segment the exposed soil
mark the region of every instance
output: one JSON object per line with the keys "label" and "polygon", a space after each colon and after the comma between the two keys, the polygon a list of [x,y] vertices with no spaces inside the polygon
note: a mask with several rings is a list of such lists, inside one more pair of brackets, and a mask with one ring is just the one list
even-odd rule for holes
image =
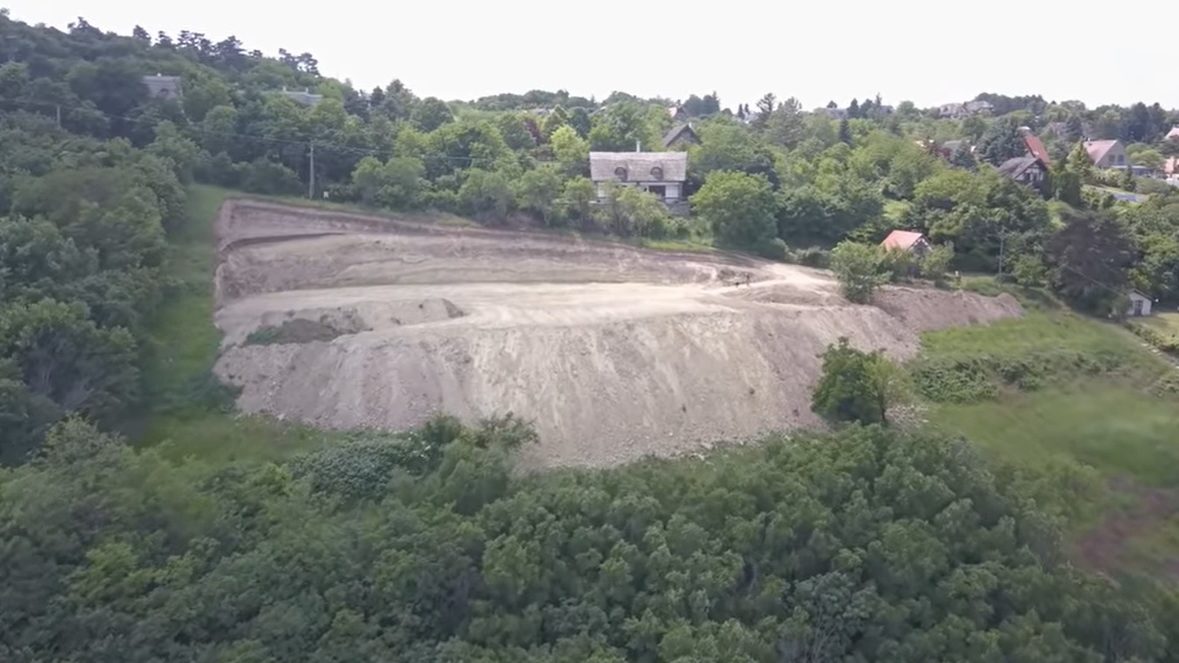
{"label": "exposed soil", "polygon": [[[858,346],[906,359],[918,352],[918,332],[952,325],[986,322],[1022,313],[1015,299],[918,288],[886,288],[875,307],[854,305],[843,299],[828,272],[728,254],[677,254],[544,234],[443,227],[245,201],[230,201],[218,219],[217,324],[224,333],[223,352],[216,369],[221,378],[242,388],[238,406],[249,412],[268,412],[332,428],[371,427],[398,429],[413,426],[441,410],[469,420],[510,411],[535,422],[542,443],[522,452],[528,466],[604,465],[698,449],[717,440],[748,438],[770,430],[819,424],[809,409],[810,392],[819,374],[818,353],[842,335]],[[245,346],[252,331],[294,319],[314,320],[346,332],[329,340]]]}

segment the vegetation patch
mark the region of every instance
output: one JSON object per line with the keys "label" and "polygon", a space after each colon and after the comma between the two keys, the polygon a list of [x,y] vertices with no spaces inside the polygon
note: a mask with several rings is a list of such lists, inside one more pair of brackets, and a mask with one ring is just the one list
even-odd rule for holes
{"label": "vegetation patch", "polygon": [[247,336],[244,345],[301,344],[317,341],[329,341],[340,336],[354,332],[340,329],[322,320],[311,320],[298,318],[285,321],[279,325],[271,325],[262,327],[252,332]]}

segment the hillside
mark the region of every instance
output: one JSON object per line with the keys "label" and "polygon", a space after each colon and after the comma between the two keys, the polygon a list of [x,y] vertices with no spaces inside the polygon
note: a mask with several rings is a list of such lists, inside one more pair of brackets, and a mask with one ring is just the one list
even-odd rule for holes
{"label": "hillside", "polygon": [[903,360],[915,354],[920,331],[1017,315],[1021,309],[1009,295],[994,298],[929,289],[895,288],[880,294],[881,307],[855,306],[842,299],[830,273],[739,256],[656,252],[598,241],[578,241],[534,234],[454,228],[243,201],[227,201],[218,220],[217,323],[225,336],[216,374],[241,389],[238,407],[331,428],[404,429],[422,424],[434,413],[445,412],[470,422],[511,412],[535,424],[542,443],[522,452],[526,465],[600,465],[706,448],[719,441],[755,437],[771,431],[819,424],[808,406],[822,350],[840,335]]}

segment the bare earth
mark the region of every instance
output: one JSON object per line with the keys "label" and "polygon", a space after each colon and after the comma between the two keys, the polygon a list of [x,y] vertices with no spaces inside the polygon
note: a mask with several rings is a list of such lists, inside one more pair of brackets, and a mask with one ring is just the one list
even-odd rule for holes
{"label": "bare earth", "polygon": [[[241,387],[239,407],[331,428],[408,428],[442,410],[468,420],[510,411],[535,422],[542,443],[523,452],[527,466],[606,465],[699,449],[717,441],[749,438],[771,430],[819,424],[808,403],[819,372],[818,353],[842,335],[864,349],[880,348],[899,360],[917,353],[919,332],[947,326],[986,322],[1022,313],[1016,300],[929,289],[891,288],[878,295],[877,306],[852,305],[842,298],[829,273],[733,255],[677,254],[540,234],[444,227],[248,201],[226,202],[217,223],[220,263],[216,273],[217,325],[224,332],[223,351],[215,369],[222,380]],[[335,339],[246,345],[252,331],[295,321],[287,328],[328,327]]]}

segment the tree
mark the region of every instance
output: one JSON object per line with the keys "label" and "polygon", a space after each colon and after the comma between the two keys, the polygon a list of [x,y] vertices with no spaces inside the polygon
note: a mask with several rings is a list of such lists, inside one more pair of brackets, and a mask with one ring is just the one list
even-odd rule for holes
{"label": "tree", "polygon": [[362,202],[369,205],[376,204],[392,209],[406,210],[418,208],[428,187],[425,177],[425,166],[420,160],[412,157],[392,157],[384,165],[372,156],[361,159],[352,174],[353,186]]}
{"label": "tree", "polygon": [[583,225],[592,222],[592,205],[596,198],[596,193],[593,182],[585,177],[575,177],[567,180],[564,184],[560,201],[561,216],[565,219],[580,221]]}
{"label": "tree", "polygon": [[953,245],[943,245],[930,247],[921,257],[919,263],[922,276],[939,284],[943,282],[954,255]]}
{"label": "tree", "polygon": [[550,142],[554,156],[566,174],[577,174],[588,173],[589,143],[578,135],[576,131],[570,126],[562,126],[553,132],[550,138]]}
{"label": "tree", "polygon": [[562,179],[556,168],[551,166],[543,166],[525,172],[514,184],[515,189],[516,203],[519,208],[535,213],[545,225],[552,225],[563,187]]}
{"label": "tree", "polygon": [[592,149],[602,151],[634,151],[636,147],[654,149],[659,145],[658,136],[648,121],[648,115],[645,107],[638,103],[626,101],[610,105],[592,117],[592,124],[589,134],[589,141]]}
{"label": "tree", "polygon": [[87,319],[85,306],[44,299],[34,303],[11,305],[0,310],[0,361],[8,361],[15,367],[31,394],[56,404],[62,412],[78,411],[107,423],[137,399],[138,386],[137,355],[134,340],[125,328],[101,329]]}
{"label": "tree", "polygon": [[414,104],[410,117],[411,121],[422,131],[429,132],[434,130],[446,123],[454,121],[454,117],[448,105],[443,101],[435,97],[427,97]]}
{"label": "tree", "polygon": [[995,121],[982,136],[979,143],[979,153],[985,161],[997,166],[1011,158],[1022,156],[1028,151],[1017,123],[1008,118],[1000,118]]}
{"label": "tree", "polygon": [[732,171],[716,171],[709,176],[701,189],[690,198],[693,210],[710,225],[721,241],[737,246],[758,247],[772,240],[776,233],[776,206],[774,194],[765,178]]}
{"label": "tree", "polygon": [[853,145],[853,137],[850,128],[850,123],[846,117],[840,120],[838,130],[839,141],[850,146]]}
{"label": "tree", "polygon": [[951,152],[950,163],[955,166],[968,170],[974,170],[978,167],[978,162],[970,145],[964,140]]}
{"label": "tree", "polygon": [[504,220],[512,205],[513,197],[511,188],[505,177],[499,173],[476,168],[465,171],[465,178],[459,190],[459,198],[470,214],[493,220]]}
{"label": "tree", "polygon": [[1124,227],[1115,219],[1105,214],[1090,212],[1069,212],[1065,218],[1065,225],[1050,238],[1046,248],[1054,269],[1053,282],[1056,289],[1063,297],[1078,306],[1094,313],[1107,314],[1128,289],[1128,271],[1134,260],[1134,246]]}
{"label": "tree", "polygon": [[840,282],[843,293],[848,300],[858,303],[866,303],[870,301],[876,288],[887,281],[887,277],[880,272],[880,255],[877,247],[849,241],[842,241],[831,252],[831,267]]}
{"label": "tree", "polygon": [[654,195],[630,186],[615,185],[606,187],[605,195],[600,198],[595,214],[602,227],[609,232],[620,236],[661,237],[665,234],[670,222],[669,214],[665,206]]}
{"label": "tree", "polygon": [[847,337],[841,337],[837,344],[829,345],[822,355],[822,372],[812,396],[812,411],[831,422],[857,422],[863,424],[886,424],[888,407],[897,403],[904,391],[902,373],[879,350],[867,353],[850,346]]}

